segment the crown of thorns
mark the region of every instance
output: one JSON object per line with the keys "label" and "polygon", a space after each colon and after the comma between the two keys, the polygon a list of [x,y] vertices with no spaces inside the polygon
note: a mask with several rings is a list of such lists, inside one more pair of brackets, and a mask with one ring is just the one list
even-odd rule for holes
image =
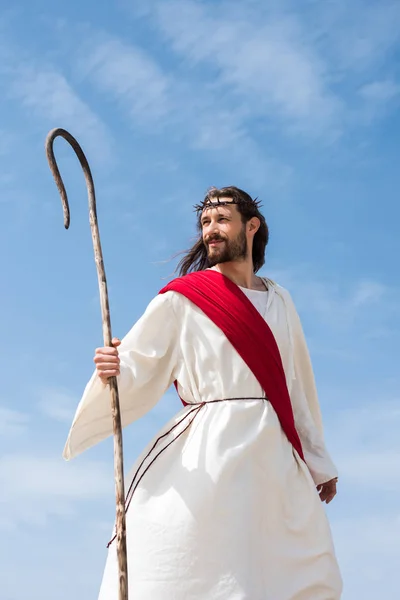
{"label": "crown of thorns", "polygon": [[257,198],[249,200],[237,199],[231,199],[228,201],[222,201],[217,197],[211,197],[207,196],[202,203],[198,204],[194,206],[194,211],[198,214],[203,211],[207,208],[214,208],[217,206],[222,206],[235,204],[238,205],[249,205],[253,206],[258,211],[263,204]]}

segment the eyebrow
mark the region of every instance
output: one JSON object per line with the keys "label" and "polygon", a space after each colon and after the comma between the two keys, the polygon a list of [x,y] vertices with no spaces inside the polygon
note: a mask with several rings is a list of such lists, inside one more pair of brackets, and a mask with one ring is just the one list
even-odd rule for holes
{"label": "eyebrow", "polygon": [[[224,212],[218,211],[218,216],[220,216],[224,218],[231,218],[231,214],[228,213],[228,214]],[[200,220],[201,222],[202,224],[204,220],[208,218],[206,214],[203,214]],[[221,208],[219,207],[214,207],[217,208]]]}

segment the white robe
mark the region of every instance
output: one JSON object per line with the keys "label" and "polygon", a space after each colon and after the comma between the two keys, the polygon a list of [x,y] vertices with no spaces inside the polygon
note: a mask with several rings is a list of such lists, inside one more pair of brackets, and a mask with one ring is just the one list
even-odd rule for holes
{"label": "white robe", "polygon": [[[333,547],[329,525],[315,486],[338,475],[324,444],[321,418],[311,365],[299,318],[288,292],[267,279],[269,292],[243,290],[268,322],[280,349],[296,423],[307,465],[300,459],[283,432],[274,410],[267,400],[236,400],[205,405],[185,433],[177,437],[188,423],[187,419],[161,441],[160,449],[175,439],[149,468],[132,498],[127,514],[128,575],[130,598],[139,600],[338,600],[341,596],[341,579]],[[179,384],[179,394],[188,404],[159,433],[164,434],[198,403],[225,398],[265,397],[258,381],[224,335],[203,312],[180,294],[169,292],[153,298],[146,311],[123,340],[120,347],[121,373],[118,377],[123,426],[147,414],[176,379]],[[94,373],[85,390],[74,419],[63,456],[68,460],[112,434],[109,392]],[[110,547],[98,600],[118,600],[116,545]],[[154,440],[143,453],[132,472],[152,447]],[[153,451],[143,468],[155,457]]]}

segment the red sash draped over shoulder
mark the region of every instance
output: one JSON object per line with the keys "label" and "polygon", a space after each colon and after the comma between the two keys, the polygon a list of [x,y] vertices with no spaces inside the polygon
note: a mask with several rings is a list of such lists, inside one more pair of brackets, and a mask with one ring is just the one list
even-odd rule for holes
{"label": "red sash draped over shoulder", "polygon": [[188,274],[172,281],[159,292],[173,291],[181,294],[196,305],[221,330],[252,372],[260,384],[276,413],[287,438],[304,461],[304,456],[299,436],[295,426],[294,417],[282,362],[279,350],[273,334],[267,323],[241,289],[228,278],[215,270],[206,270]]}

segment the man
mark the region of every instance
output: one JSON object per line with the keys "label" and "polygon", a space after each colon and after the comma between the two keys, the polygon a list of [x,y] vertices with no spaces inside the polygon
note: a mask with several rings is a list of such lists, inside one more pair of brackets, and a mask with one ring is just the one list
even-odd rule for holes
{"label": "man", "polygon": [[[181,412],[161,430],[159,437],[149,445],[135,467],[127,493],[127,539],[130,595],[138,600],[338,600],[341,595],[341,579],[322,502],[330,503],[336,493],[337,472],[324,445],[320,413],[310,361],[299,318],[288,292],[270,280],[255,275],[263,265],[269,230],[257,202],[237,187],[210,190],[198,210],[199,239],[178,265],[182,276],[169,284],[153,301],[122,342],[113,339],[114,347],[95,350],[96,371],[86,388],[68,437],[64,456],[69,459],[113,433],[107,380],[118,375],[123,426],[147,414],[174,381],[184,406]],[[116,544],[112,539],[100,593],[99,600],[116,600],[118,595]]]}

